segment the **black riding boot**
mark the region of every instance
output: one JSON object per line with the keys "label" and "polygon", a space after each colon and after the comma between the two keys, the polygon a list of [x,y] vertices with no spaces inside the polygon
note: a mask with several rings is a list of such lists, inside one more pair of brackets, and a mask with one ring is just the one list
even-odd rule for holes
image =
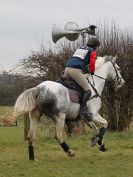
{"label": "black riding boot", "polygon": [[86,116],[85,115],[89,114],[88,113],[86,102],[88,101],[91,95],[91,91],[89,90],[87,91],[85,91],[83,95],[82,102],[81,100],[81,105],[80,114],[84,116],[85,118]]}

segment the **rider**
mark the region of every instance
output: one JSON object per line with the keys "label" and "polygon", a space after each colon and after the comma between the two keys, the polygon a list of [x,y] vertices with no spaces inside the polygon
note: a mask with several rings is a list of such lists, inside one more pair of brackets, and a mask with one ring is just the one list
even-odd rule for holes
{"label": "rider", "polygon": [[71,78],[76,81],[76,82],[83,90],[83,97],[81,102],[81,106],[80,113],[85,116],[85,115],[87,112],[86,102],[87,102],[91,95],[91,91],[87,80],[84,76],[83,73],[83,71],[88,64],[88,66],[89,72],[93,75],[95,71],[95,61],[97,56],[96,52],[96,48],[99,47],[100,43],[98,39],[95,37],[90,37],[88,40],[87,44],[76,50],[72,57],[67,61],[66,66],[64,73],[64,77],[69,79]]}

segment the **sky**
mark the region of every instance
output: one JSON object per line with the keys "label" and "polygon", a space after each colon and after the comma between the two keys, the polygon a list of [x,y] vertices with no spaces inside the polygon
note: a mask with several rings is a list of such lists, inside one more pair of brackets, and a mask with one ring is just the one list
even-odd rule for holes
{"label": "sky", "polygon": [[21,59],[26,58],[31,55],[31,51],[37,51],[40,47],[42,43],[46,48],[52,45],[58,45],[53,43],[51,33],[53,24],[57,24],[62,30],[68,22],[73,22],[77,23],[79,27],[87,27],[91,24],[96,24],[96,23],[105,21],[112,22],[112,20],[121,28],[133,28],[133,0],[0,0],[0,71],[3,70],[9,71],[10,70],[19,63]]}

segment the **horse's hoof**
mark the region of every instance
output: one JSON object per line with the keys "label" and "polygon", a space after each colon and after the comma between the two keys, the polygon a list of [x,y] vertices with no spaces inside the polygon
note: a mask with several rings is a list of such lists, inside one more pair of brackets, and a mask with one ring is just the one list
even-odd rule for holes
{"label": "horse's hoof", "polygon": [[102,144],[99,148],[99,150],[103,152],[107,151],[107,148],[105,144]]}
{"label": "horse's hoof", "polygon": [[98,137],[92,137],[90,142],[90,146],[93,147],[96,145],[99,139]]}
{"label": "horse's hoof", "polygon": [[73,150],[69,149],[68,152],[68,156],[73,157],[75,156],[75,154]]}

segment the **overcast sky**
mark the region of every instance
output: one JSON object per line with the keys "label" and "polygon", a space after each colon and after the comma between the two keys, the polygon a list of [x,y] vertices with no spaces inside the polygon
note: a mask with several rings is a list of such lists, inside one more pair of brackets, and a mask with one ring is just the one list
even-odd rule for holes
{"label": "overcast sky", "polygon": [[53,24],[56,24],[63,28],[67,22],[73,22],[77,23],[80,27],[84,27],[90,24],[95,24],[100,21],[104,21],[106,20],[110,21],[114,20],[121,28],[133,28],[133,0],[0,0],[0,70],[3,69],[8,71],[10,69],[19,62],[19,60],[30,55],[32,51],[39,49],[41,42],[43,41],[44,46],[49,46],[52,42],[51,32]]}

